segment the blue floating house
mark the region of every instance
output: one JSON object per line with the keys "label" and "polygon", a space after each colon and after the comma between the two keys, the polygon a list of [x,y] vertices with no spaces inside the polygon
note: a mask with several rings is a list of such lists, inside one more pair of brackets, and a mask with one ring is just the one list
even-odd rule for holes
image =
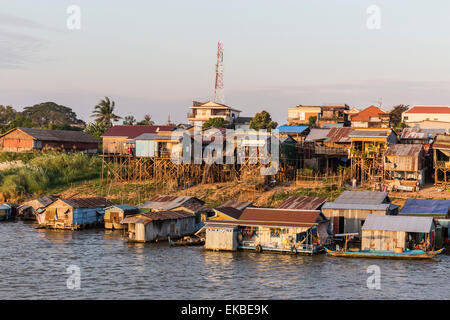
{"label": "blue floating house", "polygon": [[59,199],[47,206],[41,214],[45,215],[42,225],[48,228],[63,229],[78,229],[91,226],[100,226],[104,223],[105,208],[113,205],[113,203],[104,198],[71,198],[67,199]]}
{"label": "blue floating house", "polygon": [[15,204],[5,203],[0,205],[0,221],[4,221],[14,219],[15,215],[16,206],[13,205]]}
{"label": "blue floating house", "polygon": [[449,228],[450,218],[449,220],[450,208],[450,200],[444,199],[407,199],[405,204],[399,214],[399,215],[410,216],[417,216],[432,217],[436,223],[436,242],[439,244],[450,243],[449,239],[450,237]]}

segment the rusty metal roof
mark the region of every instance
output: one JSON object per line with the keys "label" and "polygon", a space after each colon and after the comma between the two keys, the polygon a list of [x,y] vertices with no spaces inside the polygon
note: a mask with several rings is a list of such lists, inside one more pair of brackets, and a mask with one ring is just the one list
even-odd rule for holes
{"label": "rusty metal roof", "polygon": [[229,200],[219,206],[218,208],[228,207],[235,208],[235,209],[243,211],[246,208],[253,205],[253,202],[249,201],[243,201]]}
{"label": "rusty metal roof", "polygon": [[55,201],[59,199],[59,197],[54,195],[49,195],[51,196],[46,196],[35,199],[44,207],[49,205]]}
{"label": "rusty metal roof", "polygon": [[99,197],[94,197],[92,198],[77,198],[59,199],[70,206],[74,208],[97,208],[106,207],[114,205],[113,203],[105,198]]}
{"label": "rusty metal roof", "polygon": [[390,132],[391,132],[390,129],[381,129],[379,130],[353,130],[349,135],[349,137],[385,137],[389,136]]}
{"label": "rusty metal roof", "polygon": [[311,226],[319,222],[319,217],[321,214],[319,210],[302,210],[280,209],[258,208],[246,208],[238,220],[240,224],[241,223],[261,224],[270,225],[274,225],[281,226],[286,225],[293,226],[291,225],[304,226]]}
{"label": "rusty metal roof", "polygon": [[348,143],[351,141],[350,134],[352,133],[353,129],[354,128],[348,127],[332,127],[328,133],[327,136],[328,140],[327,141],[335,143]]}
{"label": "rusty metal roof", "polygon": [[404,128],[400,136],[400,139],[413,139],[424,140],[433,139],[437,136],[436,135],[441,133],[445,133],[445,129],[432,129],[410,128]]}
{"label": "rusty metal roof", "polygon": [[145,224],[153,221],[174,220],[188,218],[195,218],[195,215],[185,211],[181,210],[177,211],[164,211],[154,212],[142,213],[135,215],[125,217],[120,223],[143,223]]}
{"label": "rusty metal roof", "polygon": [[327,197],[317,197],[295,196],[290,196],[290,197],[277,206],[277,208],[282,209],[287,209],[308,210],[317,210],[327,201]]}
{"label": "rusty metal roof", "polygon": [[438,134],[436,138],[436,140],[434,144],[433,143],[433,148],[438,149],[450,149],[450,135]]}
{"label": "rusty metal roof", "polygon": [[177,207],[184,205],[188,200],[195,199],[199,204],[204,204],[203,201],[191,196],[177,196],[161,195],[157,195],[140,205],[139,208],[143,208],[161,210],[170,210]]}
{"label": "rusty metal roof", "polygon": [[326,140],[328,134],[331,129],[322,129],[314,128],[312,129],[311,129],[305,140],[306,141],[313,141]]}
{"label": "rusty metal roof", "polygon": [[389,146],[385,154],[387,156],[406,156],[415,157],[419,156],[420,153],[423,148],[423,144],[396,144]]}
{"label": "rusty metal roof", "polygon": [[115,125],[107,130],[101,137],[126,137],[129,139],[133,139],[145,133],[156,133],[160,131],[172,131],[176,128],[173,126],[168,126],[164,125],[160,126],[156,125],[151,126],[149,125]]}
{"label": "rusty metal roof", "polygon": [[215,209],[215,210],[220,212],[230,217],[235,219],[239,219],[243,212],[244,211],[231,207],[219,207]]}

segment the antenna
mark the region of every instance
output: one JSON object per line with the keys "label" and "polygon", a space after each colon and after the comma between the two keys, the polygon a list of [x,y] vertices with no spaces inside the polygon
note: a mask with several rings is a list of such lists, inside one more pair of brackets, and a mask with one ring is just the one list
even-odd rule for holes
{"label": "antenna", "polygon": [[214,102],[224,104],[224,90],[223,73],[224,69],[223,62],[223,44],[220,42],[218,42],[217,51],[216,77],[215,81]]}

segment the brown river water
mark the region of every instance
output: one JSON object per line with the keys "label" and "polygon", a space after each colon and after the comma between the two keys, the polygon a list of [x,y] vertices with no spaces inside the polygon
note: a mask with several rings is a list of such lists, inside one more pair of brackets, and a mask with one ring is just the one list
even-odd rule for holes
{"label": "brown river water", "polygon": [[[306,256],[269,253],[239,252],[211,252],[199,247],[181,247],[169,248],[167,242],[155,244],[134,244],[123,241],[121,232],[109,232],[102,229],[95,229],[72,232],[35,229],[34,224],[19,222],[0,222],[0,233],[2,244],[0,251],[0,293],[1,299],[220,299],[416,299],[450,299],[449,283],[450,255],[442,254],[439,261],[400,261],[388,260],[332,258],[324,255]],[[380,290],[367,288],[367,279],[371,276],[366,269],[372,265],[380,266]],[[67,279],[71,276],[66,269],[72,265],[78,266],[80,271],[80,289],[69,289]]]}

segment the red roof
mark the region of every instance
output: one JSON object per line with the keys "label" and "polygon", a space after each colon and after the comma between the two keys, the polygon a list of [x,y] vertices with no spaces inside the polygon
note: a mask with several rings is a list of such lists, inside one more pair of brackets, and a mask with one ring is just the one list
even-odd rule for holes
{"label": "red roof", "polygon": [[369,107],[352,116],[351,119],[353,121],[357,121],[366,122],[370,121],[371,116],[372,117],[377,117],[381,114],[385,114],[386,112],[377,107],[373,105]]}
{"label": "red roof", "polygon": [[310,226],[318,222],[318,219],[320,214],[320,210],[303,210],[281,209],[253,208],[247,208],[238,219],[240,223],[248,223],[268,225],[287,225]]}
{"label": "red roof", "polygon": [[450,114],[450,107],[448,106],[414,106],[414,107],[406,111],[405,113],[418,113],[425,114],[429,113],[440,114]]}
{"label": "red roof", "polygon": [[156,133],[159,131],[172,131],[176,128],[173,126],[164,126],[166,125],[159,126],[137,125],[116,125],[107,130],[102,136],[105,137],[126,137],[129,139],[133,139],[142,134],[147,133]]}

